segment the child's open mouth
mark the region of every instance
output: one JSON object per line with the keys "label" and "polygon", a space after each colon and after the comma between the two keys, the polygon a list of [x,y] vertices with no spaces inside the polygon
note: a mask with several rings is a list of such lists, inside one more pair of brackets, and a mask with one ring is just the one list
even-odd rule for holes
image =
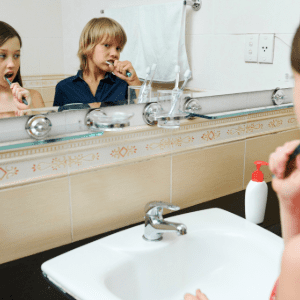
{"label": "child's open mouth", "polygon": [[12,81],[14,74],[15,73],[9,72],[5,74],[5,78],[10,79],[8,80]]}
{"label": "child's open mouth", "polygon": [[111,65],[114,65],[114,61],[112,60],[108,60],[105,62]]}

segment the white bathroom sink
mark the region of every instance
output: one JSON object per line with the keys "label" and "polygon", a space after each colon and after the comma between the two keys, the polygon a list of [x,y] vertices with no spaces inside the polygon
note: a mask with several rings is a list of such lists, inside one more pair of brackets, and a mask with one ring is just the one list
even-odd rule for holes
{"label": "white bathroom sink", "polygon": [[114,234],[68,252],[46,262],[42,266],[42,270],[47,278],[64,291],[76,299],[87,300],[183,300],[185,292],[194,293],[198,287],[208,296],[209,300],[265,300],[269,298],[273,285],[279,274],[281,257],[283,250],[283,240],[274,234],[240,217],[220,209],[212,208],[165,219],[174,222],[184,223],[187,227],[187,234],[183,236],[178,236],[174,233],[164,233],[162,241],[156,242],[145,241],[142,237],[145,225],[140,225]]}

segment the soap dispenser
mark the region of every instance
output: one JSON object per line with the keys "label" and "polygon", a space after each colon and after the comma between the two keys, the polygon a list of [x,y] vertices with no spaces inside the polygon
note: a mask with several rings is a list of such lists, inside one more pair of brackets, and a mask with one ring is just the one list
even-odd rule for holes
{"label": "soap dispenser", "polygon": [[268,186],[264,180],[264,176],[260,168],[263,165],[268,165],[268,163],[263,161],[255,161],[254,164],[256,164],[257,169],[252,173],[252,179],[247,186],[245,194],[245,215],[246,219],[256,224],[262,223],[264,219],[267,200],[268,190]]}

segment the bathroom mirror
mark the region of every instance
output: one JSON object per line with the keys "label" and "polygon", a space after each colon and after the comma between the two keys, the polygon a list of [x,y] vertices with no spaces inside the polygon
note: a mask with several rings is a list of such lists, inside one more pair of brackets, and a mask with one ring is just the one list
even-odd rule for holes
{"label": "bathroom mirror", "polygon": [[[232,11],[229,6],[221,1],[216,1],[215,5],[208,1],[203,1],[203,5],[200,11],[196,12],[192,10],[191,6],[186,6],[186,46],[189,63],[192,71],[192,78],[187,86],[200,90],[216,91],[218,95],[231,93],[270,90],[277,87],[286,88],[293,87],[293,81],[289,58],[290,47],[294,31],[299,23],[299,16],[292,12],[297,11],[300,6],[289,0],[291,17],[280,19],[281,8],[279,3],[273,5],[271,14],[267,4],[262,6],[260,0],[253,0],[251,6],[260,10],[260,17],[254,17],[245,9]],[[137,5],[159,4],[161,0],[117,0],[113,1],[99,0],[88,0],[83,2],[76,0],[45,0],[41,3],[37,0],[31,0],[21,1],[14,0],[1,3],[0,20],[7,22],[17,30],[21,37],[23,42],[21,58],[21,71],[24,87],[28,89],[34,89],[40,92],[44,100],[46,108],[51,109],[53,102],[56,84],[63,79],[76,74],[79,66],[77,55],[79,36],[84,26],[91,18],[104,16],[101,11],[113,8],[121,8]],[[245,62],[245,41],[249,34],[259,35],[263,33],[274,33],[274,50],[273,64],[262,64]],[[174,83],[165,84],[156,83],[152,86],[156,89],[173,89]],[[234,1],[235,5],[247,6],[246,1]],[[228,22],[229,17],[233,21],[238,14],[240,22]],[[164,2],[176,2],[181,0],[165,0]]]}

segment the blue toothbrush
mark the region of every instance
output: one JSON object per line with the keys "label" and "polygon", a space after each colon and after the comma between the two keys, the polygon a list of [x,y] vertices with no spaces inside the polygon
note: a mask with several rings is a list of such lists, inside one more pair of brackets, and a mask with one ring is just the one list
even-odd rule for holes
{"label": "blue toothbrush", "polygon": [[[24,96],[22,98],[22,102],[26,105],[28,105],[28,103]],[[5,75],[4,77],[6,81],[7,81],[10,86],[11,86],[12,83],[10,81]]]}
{"label": "blue toothbrush", "polygon": [[[126,75],[127,77],[131,77],[132,74],[128,71],[126,71]],[[106,61],[106,63],[114,66],[114,64],[112,62],[108,61]]]}
{"label": "blue toothbrush", "polygon": [[295,161],[298,154],[299,156],[300,152],[300,144],[299,144],[294,151],[290,156],[286,165],[286,169],[285,171],[284,178],[288,177],[292,172],[295,168]]}

